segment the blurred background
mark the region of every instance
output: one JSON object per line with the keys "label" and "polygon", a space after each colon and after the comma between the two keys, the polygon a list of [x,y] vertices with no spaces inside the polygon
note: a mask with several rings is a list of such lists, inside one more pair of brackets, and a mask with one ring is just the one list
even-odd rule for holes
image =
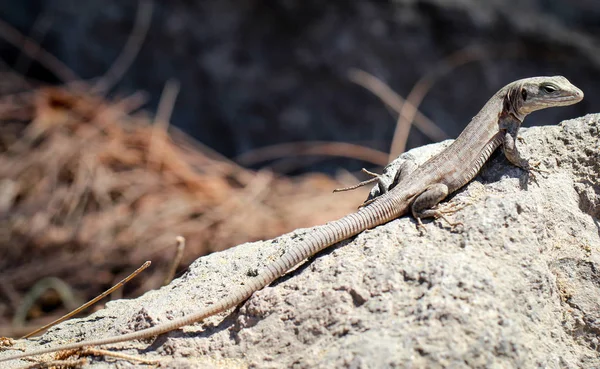
{"label": "blurred background", "polygon": [[[354,210],[365,199],[367,189],[333,195],[330,190],[366,179],[356,173],[362,166],[377,171],[392,157],[409,148],[456,137],[494,92],[512,80],[538,75],[563,75],[585,92],[585,100],[577,105],[538,112],[527,118],[524,126],[548,124],[594,112],[600,95],[596,82],[600,76],[600,3],[592,0],[487,0],[371,0],[328,2],[305,0],[255,1],[214,0],[128,1],[25,0],[0,2],[0,336],[21,336],[103,291],[149,259],[154,264],[115,295],[136,296],[169,280],[175,267],[179,273],[198,256],[249,241],[273,237],[296,228],[316,225]],[[187,238],[182,260],[177,255],[177,235]]]}

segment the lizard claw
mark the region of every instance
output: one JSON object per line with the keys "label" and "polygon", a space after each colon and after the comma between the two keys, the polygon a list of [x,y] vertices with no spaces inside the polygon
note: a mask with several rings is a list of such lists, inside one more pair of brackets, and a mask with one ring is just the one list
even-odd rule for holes
{"label": "lizard claw", "polygon": [[463,201],[459,203],[455,202],[449,203],[444,206],[439,206],[436,210],[439,215],[451,215],[473,204],[473,202],[469,201]]}
{"label": "lizard claw", "polygon": [[533,181],[537,183],[537,174],[550,173],[548,170],[542,169],[538,166],[542,163],[539,161],[534,161],[532,162],[528,162],[526,166],[523,168],[530,176]]}
{"label": "lizard claw", "polygon": [[544,169],[539,168],[539,166],[541,163],[540,161],[536,161],[531,163],[530,162],[528,170],[540,173],[549,173],[549,171]]}
{"label": "lizard claw", "polygon": [[421,236],[427,233],[427,230],[424,225],[420,217],[416,217],[417,223],[417,228],[420,232]]}
{"label": "lizard claw", "polygon": [[468,206],[472,205],[473,203],[469,201],[464,201],[460,203],[457,202],[449,203],[443,206],[438,206],[433,215],[434,219],[441,219],[447,223],[452,229],[456,228],[458,226],[462,226],[465,224],[461,222],[453,222],[448,219],[446,215],[452,215]]}
{"label": "lizard claw", "polygon": [[[437,214],[433,217],[436,219],[442,219],[453,229],[458,226],[460,226],[465,225],[461,222],[452,222],[442,213],[435,213]],[[420,232],[422,236],[427,233],[427,230],[422,221],[421,218],[418,217],[416,218],[417,222],[417,228]]]}
{"label": "lizard claw", "polygon": [[445,221],[452,229],[456,228],[458,226],[464,226],[464,223],[460,222],[451,222],[443,213],[439,213],[436,218],[437,219],[441,219]]}

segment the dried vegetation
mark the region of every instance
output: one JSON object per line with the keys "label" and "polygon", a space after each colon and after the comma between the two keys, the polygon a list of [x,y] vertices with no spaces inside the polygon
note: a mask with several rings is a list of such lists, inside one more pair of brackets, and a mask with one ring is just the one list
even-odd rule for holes
{"label": "dried vegetation", "polygon": [[160,285],[175,254],[176,236],[185,236],[187,245],[182,265],[186,265],[199,256],[247,241],[271,238],[290,230],[322,223],[354,210],[365,197],[365,191],[332,195],[331,190],[343,184],[322,174],[308,174],[294,179],[263,171],[248,170],[222,157],[173,129],[168,132],[142,112],[136,112],[140,104],[139,94],[112,102],[79,88],[73,86],[45,88],[4,96],[0,103],[0,293],[0,337],[25,333],[24,322],[9,323],[13,316],[46,317],[30,324],[35,327],[48,318],[42,310],[49,309],[55,315],[55,308],[64,304],[70,309],[80,301],[63,301],[68,294],[46,293],[32,306],[23,306],[23,301],[36,283],[50,276],[58,278],[82,300],[93,297],[147,260],[154,264],[127,286],[126,295],[136,295]]}

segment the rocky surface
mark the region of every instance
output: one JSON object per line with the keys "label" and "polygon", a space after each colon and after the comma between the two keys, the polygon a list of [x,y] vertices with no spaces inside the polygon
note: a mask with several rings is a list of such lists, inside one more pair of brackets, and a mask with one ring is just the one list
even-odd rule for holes
{"label": "rocky surface", "polygon": [[[531,368],[600,368],[600,160],[600,115],[590,115],[554,126],[538,127],[522,131],[524,155],[540,161],[547,172],[528,182],[523,171],[510,165],[500,153],[495,154],[479,176],[450,199],[450,203],[469,204],[450,218],[464,224],[453,229],[441,221],[427,222],[425,234],[420,234],[413,219],[404,217],[363,233],[322,252],[270,286],[258,292],[236,310],[212,317],[202,323],[166,334],[151,342],[130,342],[114,345],[124,352],[162,360],[162,368],[224,367],[291,368],[339,367],[362,368],[408,367]],[[128,332],[164,322],[190,312],[228,293],[233,285],[243,282],[255,270],[290,246],[297,235],[311,230],[304,229],[267,241],[246,244],[198,259],[186,274],[165,287],[135,300],[110,302],[105,309],[86,318],[65,322],[35,341],[18,343],[18,347],[34,347]],[[142,368],[146,365],[94,359],[88,368]],[[440,145],[430,145],[410,152],[420,161],[440,149]]]}
{"label": "rocky surface", "polygon": [[[223,154],[232,157],[269,144],[313,140],[330,140],[359,143],[388,151],[396,117],[372,94],[348,80],[348,71],[353,68],[360,68],[379,77],[402,96],[406,96],[418,79],[427,74],[436,75],[434,84],[421,105],[423,112],[445,130],[449,137],[455,137],[491,95],[504,85],[519,78],[541,75],[563,74],[586,92],[586,101],[568,108],[547,110],[529,119],[527,124],[539,125],[583,114],[600,103],[600,93],[595,82],[600,78],[600,25],[600,2],[587,0],[572,1],[556,0],[400,0],[327,2],[312,0],[259,1],[213,0],[191,1],[155,1],[149,31],[137,57],[115,89],[120,95],[139,90],[148,91],[151,110],[157,105],[166,81],[174,78],[182,84],[171,122]],[[134,27],[138,2],[114,0],[77,1],[67,0],[0,1],[0,18],[33,37],[83,78],[88,79],[103,75],[117,59]],[[20,51],[4,42],[0,36],[0,54],[7,64],[36,78],[47,79],[48,73],[34,63],[28,70],[19,59]],[[483,50],[475,55],[456,57],[452,61],[444,58],[468,46],[478,46]],[[409,148],[431,142],[417,130],[412,130]],[[360,169],[360,163],[353,162],[343,165],[348,169]],[[308,159],[300,162],[307,168]]]}

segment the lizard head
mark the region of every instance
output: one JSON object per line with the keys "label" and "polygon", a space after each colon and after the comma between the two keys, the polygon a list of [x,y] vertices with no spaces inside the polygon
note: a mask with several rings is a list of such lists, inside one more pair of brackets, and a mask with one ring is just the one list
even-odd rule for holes
{"label": "lizard head", "polygon": [[532,112],[549,107],[572,105],[582,100],[584,95],[582,91],[571,83],[563,76],[554,76],[550,77],[535,77],[519,80],[509,85],[509,90],[506,96],[510,109],[514,115],[522,121],[526,115]]}

